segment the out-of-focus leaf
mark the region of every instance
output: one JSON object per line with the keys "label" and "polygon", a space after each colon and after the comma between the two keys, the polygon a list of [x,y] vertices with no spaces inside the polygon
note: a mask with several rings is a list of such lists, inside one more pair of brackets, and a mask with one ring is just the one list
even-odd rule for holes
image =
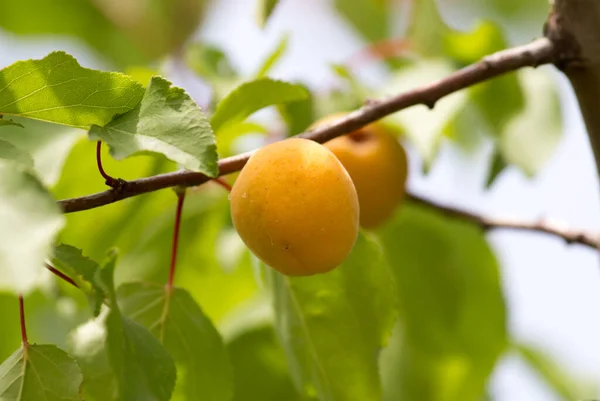
{"label": "out-of-focus leaf", "polygon": [[279,42],[272,52],[267,56],[255,75],[255,78],[262,78],[268,75],[272,68],[281,58],[284,55],[288,45],[289,39],[289,35],[283,35]]}
{"label": "out-of-focus leaf", "polygon": [[82,374],[76,362],[66,353],[54,345],[36,345],[27,344],[16,351],[0,365],[0,399],[8,401],[80,401],[79,391],[82,381]]}
{"label": "out-of-focus leaf", "polygon": [[33,160],[29,154],[21,149],[6,141],[0,140],[0,159],[11,160],[21,163],[28,167],[33,167]]}
{"label": "out-of-focus leaf", "polygon": [[363,102],[368,96],[368,91],[359,81],[353,74],[348,67],[340,64],[333,64],[332,69],[333,73],[348,83],[349,87],[351,93],[348,95],[355,97],[357,102]]}
{"label": "out-of-focus leaf", "polygon": [[174,287],[171,293],[166,292],[164,286],[141,283],[130,283],[120,287],[117,294],[120,307],[125,315],[149,329],[172,355],[180,373],[175,392],[191,400],[231,400],[233,393],[233,379],[231,365],[220,335],[186,290]]}
{"label": "out-of-focus leaf", "polygon": [[411,12],[406,35],[408,41],[412,50],[422,56],[433,57],[442,55],[445,36],[451,31],[441,17],[436,0],[419,0],[411,3]]}
{"label": "out-of-focus leaf", "polygon": [[106,344],[109,363],[115,375],[117,386],[116,401],[128,401],[134,399],[149,399],[159,401],[166,401],[170,399],[175,386],[176,372],[175,364],[169,354],[155,337],[144,327],[138,323],[122,315],[119,309],[114,287],[113,274],[116,257],[113,255],[101,271],[101,279],[110,301],[110,309],[106,321]]}
{"label": "out-of-focus leaf", "polygon": [[124,74],[112,72],[102,72],[81,67],[75,58],[61,50],[49,54],[42,59],[19,61],[0,70],[0,113],[46,121],[86,129],[95,124],[102,126],[110,121],[116,115],[133,109],[139,102],[143,94],[143,89],[141,85]]}
{"label": "out-of-focus leaf", "polygon": [[551,8],[551,2],[547,0],[530,0],[526,1],[514,0],[492,0],[483,2],[476,0],[456,0],[450,3],[438,0],[438,6],[444,11],[443,14],[449,17],[456,15],[461,15],[462,26],[471,26],[478,20],[485,18],[501,24],[503,28],[511,37],[511,43],[522,43],[534,37],[539,36],[540,32],[539,24],[532,23],[532,21],[539,21],[541,25],[546,19]]}
{"label": "out-of-focus leaf", "polygon": [[15,126],[23,128],[25,127],[21,124],[11,119],[5,119],[0,117],[0,127],[5,126]]}
{"label": "out-of-focus leaf", "polygon": [[252,122],[244,121],[234,124],[226,125],[221,129],[217,138],[217,147],[220,158],[232,155],[234,153],[232,147],[235,140],[244,135],[251,134],[259,134],[266,135],[268,131],[266,127]]}
{"label": "out-of-focus leaf", "polygon": [[446,33],[443,38],[443,47],[446,54],[453,59],[462,65],[470,64],[478,61],[483,57],[489,55],[494,52],[505,48],[507,45],[502,29],[494,22],[487,20],[481,20],[471,32],[450,31]]}
{"label": "out-of-focus leaf", "polygon": [[187,47],[185,56],[188,64],[198,75],[204,78],[209,77],[233,78],[238,75],[232,66],[230,61],[225,53],[215,46],[205,43],[194,42]]}
{"label": "out-of-focus leaf", "polygon": [[377,1],[379,0],[335,0],[335,6],[342,16],[362,34],[368,42],[376,41],[387,38],[390,32],[389,4],[392,2],[388,0]]}
{"label": "out-of-focus leaf", "polygon": [[290,136],[296,135],[305,131],[315,120],[315,108],[314,99],[307,86],[305,87],[309,94],[307,98],[298,101],[282,104],[277,107],[279,113],[285,122],[288,128],[287,134]]}
{"label": "out-of-focus leaf", "polygon": [[104,297],[104,290],[98,275],[99,271],[99,265],[94,261],[83,255],[81,250],[66,244],[60,244],[56,246],[52,260],[55,267],[61,270],[76,282],[80,289],[86,293],[94,316],[98,316]]}
{"label": "out-of-focus leaf", "polygon": [[496,149],[491,157],[491,162],[487,177],[486,184],[486,188],[490,188],[501,173],[508,165],[502,156]]}
{"label": "out-of-focus leaf", "polygon": [[[426,167],[431,166],[437,153],[446,126],[453,121],[467,103],[468,96],[462,91],[454,93],[439,100],[435,105],[435,110],[430,110],[425,106],[419,105],[388,116],[383,121],[402,127],[409,140],[414,144],[421,155]],[[454,71],[453,67],[446,61],[440,59],[419,61],[395,73],[383,90],[379,91],[377,97],[384,97],[392,94],[405,92],[420,86],[429,84],[435,80],[445,77]]]}
{"label": "out-of-focus leaf", "polygon": [[28,293],[35,285],[39,274],[43,267],[43,262],[50,252],[52,243],[57,232],[63,227],[65,220],[55,200],[32,172],[21,163],[0,158],[0,227],[0,285],[0,289],[13,291],[17,293]]}
{"label": "out-of-focus leaf", "polygon": [[179,48],[195,30],[204,13],[205,8],[208,2],[204,0],[136,0],[124,2],[111,0],[55,0],[51,2],[44,0],[24,0],[17,2],[4,2],[0,20],[0,24],[6,31],[27,35],[66,35],[78,38],[112,61],[121,66],[145,64]]}
{"label": "out-of-focus leaf", "polygon": [[259,319],[247,319],[248,316],[254,317],[256,310],[265,310],[261,306],[266,306],[269,311],[273,310],[266,303],[258,305],[252,303],[248,309],[243,311],[244,315],[239,314],[236,321],[244,321],[237,325],[235,333],[227,340],[227,349],[233,365],[235,382],[234,401],[275,400],[300,401],[300,397],[290,376],[284,353],[272,327],[272,315],[267,320],[261,316],[256,316]]}
{"label": "out-of-focus leaf", "polygon": [[220,129],[227,124],[231,124],[242,121],[255,112],[267,106],[276,105],[297,101],[305,99],[309,96],[309,92],[301,85],[266,78],[263,78],[248,82],[241,85],[219,103],[211,119],[211,125],[217,136]]}
{"label": "out-of-focus leaf", "polygon": [[274,295],[275,321],[276,332],[282,342],[291,371],[297,387],[304,396],[316,396],[323,401],[364,400],[381,400],[381,389],[377,361],[380,350],[387,341],[395,318],[395,297],[393,291],[393,280],[377,246],[373,241],[361,234],[351,254],[343,264],[327,274],[300,278],[286,277],[272,270],[270,287]]}
{"label": "out-of-focus leaf", "polygon": [[269,18],[278,4],[280,0],[258,0],[257,22],[260,27],[264,27],[266,24]]}
{"label": "out-of-focus leaf", "polygon": [[506,162],[517,166],[527,175],[533,175],[548,161],[553,154],[560,140],[562,133],[562,120],[557,90],[555,82],[546,71],[539,69],[535,71],[524,70],[517,72],[524,90],[525,106],[521,113],[515,116],[506,123],[504,131],[498,141],[499,150]]}
{"label": "out-of-focus leaf", "polygon": [[82,395],[85,401],[104,401],[113,400],[116,392],[116,380],[108,360],[106,349],[106,320],[109,310],[106,306],[99,316],[79,326],[69,335],[68,344],[69,353],[76,359],[85,379],[82,386]]}
{"label": "out-of-focus leaf", "polygon": [[529,344],[520,343],[518,344],[513,344],[513,349],[521,360],[526,363],[531,370],[558,396],[563,400],[592,399],[596,396],[598,389],[597,384],[587,383],[574,376],[558,365],[557,361],[553,360],[550,356],[538,348]]}
{"label": "out-of-focus leaf", "polygon": [[32,156],[35,171],[42,182],[47,185],[53,185],[59,178],[64,162],[76,140],[86,134],[82,130],[51,123],[35,120],[30,120],[23,118],[15,118],[15,120],[25,125],[25,129],[14,126],[8,126],[0,130],[0,140],[7,142],[24,151]]}
{"label": "out-of-focus leaf", "polygon": [[443,215],[407,203],[387,225],[380,229],[381,242],[394,276],[400,303],[400,320],[388,347],[382,353],[382,366],[385,400],[414,400],[433,399],[441,401],[478,401],[484,393],[486,381],[507,343],[505,307],[500,282],[497,262],[480,229],[465,222],[447,219]]}
{"label": "out-of-focus leaf", "polygon": [[217,104],[242,82],[242,78],[238,74],[238,73],[232,66],[230,61],[225,53],[220,49],[212,45],[205,43],[195,42],[187,46],[186,45],[185,56],[186,63],[189,68],[212,88],[212,98],[211,105]]}
{"label": "out-of-focus leaf", "polygon": [[[524,105],[523,95],[517,75],[509,74],[477,85],[470,89],[473,103],[481,113],[494,135],[499,136],[504,128],[506,123],[523,109]],[[507,47],[508,45],[499,26],[489,21],[481,21],[472,32],[465,33],[455,32],[448,33],[444,38],[445,50],[448,55],[463,65],[474,63],[486,56]]]}
{"label": "out-of-focus leaf", "polygon": [[200,108],[183,89],[174,86],[168,81],[160,77],[154,77],[139,105],[129,112],[118,117],[103,127],[94,125],[89,132],[90,139],[104,141],[109,144],[113,156],[119,160],[137,153],[150,152],[159,153],[191,170],[201,172],[212,178],[218,174],[216,142],[208,120]]}
{"label": "out-of-focus leaf", "polygon": [[158,71],[152,68],[145,66],[137,65],[139,66],[134,66],[128,67],[125,71],[126,74],[131,77],[139,83],[145,87],[146,87],[150,84],[152,77],[156,75],[160,75]]}

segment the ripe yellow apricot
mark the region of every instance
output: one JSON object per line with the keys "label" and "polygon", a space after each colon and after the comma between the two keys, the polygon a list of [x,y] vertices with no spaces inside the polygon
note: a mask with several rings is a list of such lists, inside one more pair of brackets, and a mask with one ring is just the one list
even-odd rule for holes
{"label": "ripe yellow apricot", "polygon": [[292,276],[304,276],[327,272],[335,268],[348,256],[357,238],[359,229],[359,205],[356,190],[348,173],[332,152],[322,145],[307,139],[292,138],[270,144],[254,152],[234,183],[230,198],[230,205],[233,224],[244,243],[258,258],[281,273]]}
{"label": "ripe yellow apricot", "polygon": [[[363,228],[372,229],[380,225],[390,218],[397,206],[401,203],[405,196],[408,167],[406,152],[395,136],[390,133],[381,123],[373,123],[349,134],[330,140],[325,144],[338,158],[345,167],[353,181],[358,195],[360,207],[360,224]],[[337,113],[321,119],[314,123],[312,127],[327,125],[344,116],[347,113]]]}

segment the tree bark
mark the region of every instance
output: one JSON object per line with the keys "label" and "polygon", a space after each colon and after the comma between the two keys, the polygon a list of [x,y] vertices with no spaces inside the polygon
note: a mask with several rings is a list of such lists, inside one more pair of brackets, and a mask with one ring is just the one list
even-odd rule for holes
{"label": "tree bark", "polygon": [[560,54],[556,65],[568,78],[576,95],[588,134],[595,159],[598,174],[600,174],[600,17],[600,0],[555,0],[553,7],[546,24],[545,31],[546,36],[554,43]]}

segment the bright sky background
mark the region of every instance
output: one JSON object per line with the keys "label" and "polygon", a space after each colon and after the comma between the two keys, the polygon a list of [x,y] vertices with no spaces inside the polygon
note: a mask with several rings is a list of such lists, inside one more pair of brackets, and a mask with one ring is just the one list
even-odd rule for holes
{"label": "bright sky background", "polygon": [[[501,263],[504,286],[510,311],[510,329],[517,338],[539,343],[571,371],[600,382],[600,260],[594,252],[581,246],[567,245],[556,239],[540,234],[498,231],[488,235]],[[592,155],[575,98],[564,76],[554,73],[560,88],[565,131],[560,146],[549,163],[535,179],[527,179],[514,168],[504,172],[490,191],[483,191],[485,154],[467,157],[451,149],[445,149],[428,177],[422,176],[418,167],[418,154],[411,153],[413,167],[409,184],[412,190],[440,201],[493,215],[516,217],[533,220],[545,217],[559,219],[570,226],[600,231],[600,194]],[[329,63],[341,62],[363,46],[359,37],[331,11],[327,2],[316,0],[283,0],[266,30],[260,31],[254,21],[255,1],[220,0],[199,35],[224,49],[236,67],[247,73],[253,73],[263,58],[277,43],[283,33],[291,33],[287,55],[275,68],[273,75],[278,78],[299,79],[313,86],[326,84],[331,75],[327,67]],[[502,362],[494,377],[492,388],[497,401],[550,401],[555,398],[517,361],[509,358]],[[76,55],[84,66],[103,68],[101,63],[82,47],[69,41],[50,40],[30,42],[0,36],[0,65],[7,65],[21,58],[42,57],[48,52],[60,48]],[[191,76],[180,71],[171,79],[184,86],[201,105],[206,96],[202,85],[189,80]],[[583,398],[589,399],[600,394],[583,394]]]}

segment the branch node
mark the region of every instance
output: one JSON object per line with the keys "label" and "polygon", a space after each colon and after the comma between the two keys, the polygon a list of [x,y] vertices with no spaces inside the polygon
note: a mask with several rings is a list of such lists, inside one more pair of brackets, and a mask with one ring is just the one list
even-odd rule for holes
{"label": "branch node", "polygon": [[111,187],[114,192],[119,194],[123,193],[126,189],[128,182],[125,180],[121,178],[116,178],[108,177],[105,182],[107,186]]}

